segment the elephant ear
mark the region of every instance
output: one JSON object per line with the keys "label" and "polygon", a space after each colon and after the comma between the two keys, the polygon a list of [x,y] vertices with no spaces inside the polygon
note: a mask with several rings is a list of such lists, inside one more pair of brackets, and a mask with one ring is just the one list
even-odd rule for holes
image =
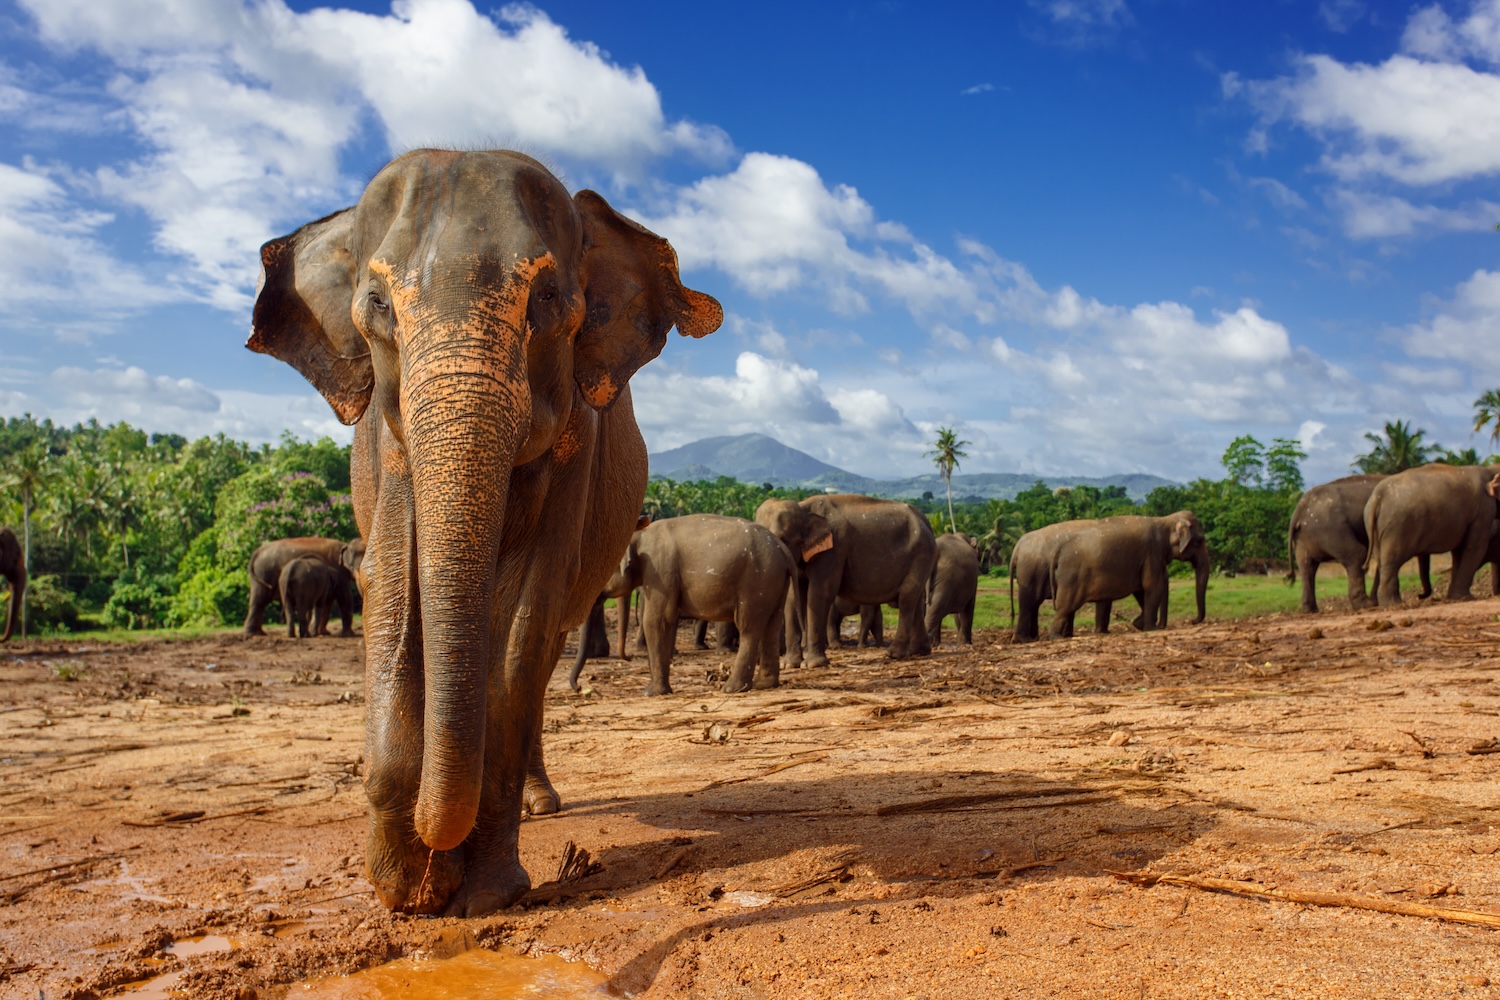
{"label": "elephant ear", "polygon": [[248,349],[276,357],[294,367],[326,398],[342,424],[357,423],[370,401],[374,378],[368,345],[352,321],[351,310],[356,267],[349,245],[354,209],[347,209],[303,226],[288,236],[269,241],[261,247],[261,266]]}
{"label": "elephant ear", "polygon": [[700,338],[716,331],[723,321],[723,309],[713,297],[685,287],[680,281],[676,254],[667,241],[619,214],[597,193],[583,189],[573,199],[583,223],[583,254],[582,277],[585,299],[585,317],[574,344],[574,378],[588,404],[597,411],[609,408],[635,371],[658,355],[664,346],[667,332],[675,325],[683,335]]}
{"label": "elephant ear", "polygon": [[1179,515],[1173,520],[1170,532],[1170,541],[1173,558],[1181,558],[1192,544],[1194,535],[1193,528],[1193,521],[1190,517]]}
{"label": "elephant ear", "polygon": [[834,544],[831,526],[826,518],[820,515],[810,513],[807,529],[801,541],[800,550],[802,562],[809,562],[818,555],[831,550]]}

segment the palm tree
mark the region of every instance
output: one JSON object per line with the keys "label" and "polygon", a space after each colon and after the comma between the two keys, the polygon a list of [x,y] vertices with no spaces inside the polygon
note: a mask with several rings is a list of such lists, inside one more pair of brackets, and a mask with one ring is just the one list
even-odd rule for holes
{"label": "palm tree", "polygon": [[1384,437],[1368,432],[1363,436],[1374,445],[1369,453],[1357,456],[1351,466],[1365,473],[1392,474],[1424,464],[1430,460],[1430,456],[1437,446],[1424,444],[1425,430],[1412,430],[1410,421],[1397,421],[1384,424]]}
{"label": "palm tree", "polygon": [[1484,391],[1473,403],[1475,414],[1473,429],[1476,433],[1482,431],[1486,425],[1493,425],[1490,435],[1492,449],[1500,440],[1500,389],[1490,389]]}
{"label": "palm tree", "polygon": [[956,431],[951,428],[940,428],[933,449],[924,454],[931,457],[943,478],[947,488],[947,501],[950,530],[956,532],[956,521],[953,510],[951,480],[953,472],[959,465],[959,460],[967,456],[962,447],[972,442],[958,439]]}
{"label": "palm tree", "polygon": [[1019,510],[1009,509],[995,518],[992,528],[978,539],[979,550],[982,569],[987,570],[994,566],[1001,566],[1007,564],[1016,543],[1025,532],[1024,514]]}
{"label": "palm tree", "polygon": [[[23,547],[25,564],[31,566],[30,531],[31,512],[37,495],[44,492],[52,480],[54,471],[50,463],[50,455],[45,441],[37,440],[13,453],[6,462],[3,471],[3,483],[21,494],[23,515]],[[23,593],[21,612],[21,636],[25,638],[28,628],[26,600]]]}

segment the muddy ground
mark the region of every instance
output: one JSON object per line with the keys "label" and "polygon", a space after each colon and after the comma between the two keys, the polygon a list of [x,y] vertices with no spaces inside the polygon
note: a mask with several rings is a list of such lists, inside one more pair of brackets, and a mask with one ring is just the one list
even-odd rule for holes
{"label": "muddy ground", "polygon": [[[782,690],[727,697],[712,688],[728,654],[683,652],[674,668],[675,696],[643,698],[645,662],[591,661],[586,696],[570,693],[559,670],[549,700],[546,750],[566,811],[523,825],[522,858],[539,887],[515,910],[476,921],[394,917],[378,906],[361,875],[363,838],[361,650],[358,641],[219,638],[122,646],[77,639],[9,644],[0,663],[0,996],[55,999],[118,995],[126,985],[172,970],[191,997],[278,998],[298,982],[417,953],[440,955],[475,944],[587,961],[617,994],[650,997],[1500,997],[1500,932],[1445,920],[1251,898],[1174,885],[1136,886],[1110,873],[1150,872],[1232,879],[1274,889],[1500,914],[1500,755],[1468,752],[1500,731],[1500,599],[1404,610],[1263,619],[1013,646],[1004,632],[899,664],[867,649],[836,652],[832,669],[791,671]],[[171,939],[207,933],[230,937],[239,949],[179,960],[162,952]],[[598,870],[562,884],[551,883],[569,841],[588,852]]]}

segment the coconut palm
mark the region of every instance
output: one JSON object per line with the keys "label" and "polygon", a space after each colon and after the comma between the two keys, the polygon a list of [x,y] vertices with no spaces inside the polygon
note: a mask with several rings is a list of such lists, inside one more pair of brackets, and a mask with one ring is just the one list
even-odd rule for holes
{"label": "coconut palm", "polygon": [[1491,425],[1490,438],[1492,449],[1500,440],[1500,389],[1490,389],[1485,391],[1474,401],[1475,415],[1473,430],[1477,433],[1483,430],[1487,425]]}
{"label": "coconut palm", "polygon": [[956,431],[951,428],[940,428],[933,449],[924,454],[932,458],[944,480],[947,488],[947,501],[950,530],[957,531],[953,509],[951,480],[953,472],[959,465],[959,460],[967,456],[962,448],[972,442],[958,439]]}
{"label": "coconut palm", "polygon": [[1409,421],[1395,421],[1384,424],[1384,437],[1368,432],[1363,436],[1374,445],[1369,453],[1357,456],[1351,466],[1364,473],[1379,474],[1394,474],[1426,463],[1437,446],[1422,443],[1426,433],[1423,429],[1413,430]]}

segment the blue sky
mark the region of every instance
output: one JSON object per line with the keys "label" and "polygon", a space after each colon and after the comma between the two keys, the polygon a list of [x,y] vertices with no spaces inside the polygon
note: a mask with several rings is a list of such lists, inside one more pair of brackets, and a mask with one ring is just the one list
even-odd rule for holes
{"label": "blue sky", "polygon": [[1449,447],[1489,444],[1470,432],[1474,396],[1500,384],[1500,233],[1500,0],[1416,4],[1331,0],[1227,4],[1213,0],[1034,0],[980,5],[846,4],[559,3],[476,8],[469,0],[407,0],[328,7],[273,0],[0,0],[0,416],[28,411],[68,423],[91,416],[192,435],[220,431],[251,439],[349,433],[292,369],[243,349],[260,242],[348,204],[390,155],[421,144],[508,145],[544,158],[571,188],[591,187],[675,243],[688,282],[725,303],[725,328],[701,343],[676,338],[633,382],[638,418],[653,451],[711,435],[761,431],[847,469],[877,477],[916,474],[937,426],[955,425],[972,444],[960,471],[1218,476],[1218,456],[1237,434],[1302,439],[1311,480],[1338,476],[1384,420],[1409,419]]}

